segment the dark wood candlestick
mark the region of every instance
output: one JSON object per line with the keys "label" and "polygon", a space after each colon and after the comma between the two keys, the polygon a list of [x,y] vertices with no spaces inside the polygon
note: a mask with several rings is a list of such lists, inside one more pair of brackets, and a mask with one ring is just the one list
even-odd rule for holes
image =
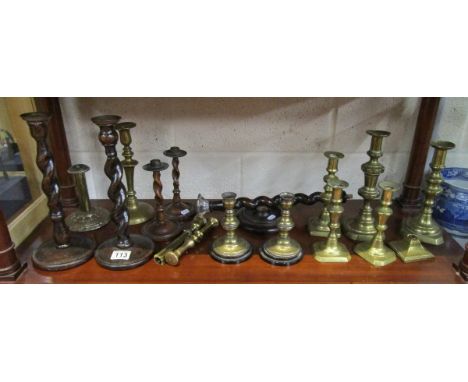
{"label": "dark wood candlestick", "polygon": [[171,202],[166,206],[165,211],[168,217],[173,220],[189,220],[195,213],[195,209],[193,205],[187,203],[181,202],[179,183],[180,174],[179,165],[179,158],[183,157],[188,153],[176,146],[172,146],[169,150],[164,151],[164,155],[168,157],[172,158],[172,167],[173,189],[173,198]]}
{"label": "dark wood candlestick", "polygon": [[12,242],[4,216],[0,209],[0,281],[15,281],[23,272],[26,269],[27,263],[21,264],[16,255],[14,242]]}
{"label": "dark wood candlestick", "polygon": [[118,136],[115,127],[120,119],[120,116],[110,115],[96,116],[90,120],[100,128],[99,141],[104,147],[107,158],[104,169],[106,176],[110,179],[111,183],[108,190],[108,195],[114,206],[111,216],[113,221],[117,227],[117,232],[116,237],[107,240],[99,245],[95,252],[96,261],[103,267],[114,270],[122,270],[134,268],[147,262],[151,257],[154,247],[153,242],[145,236],[136,234],[129,235],[128,231],[129,221],[128,211],[125,203],[126,191],[122,181],[123,170],[122,165],[117,155],[116,146],[118,140]]}
{"label": "dark wood candlestick", "polygon": [[153,188],[155,193],[156,209],[156,214],[154,219],[143,226],[143,233],[152,238],[155,242],[168,240],[178,235],[182,231],[182,227],[178,222],[167,219],[165,213],[163,206],[164,199],[162,193],[161,171],[162,171],[168,168],[168,164],[157,159],[152,159],[149,163],[143,166],[144,170],[149,171],[153,173]]}
{"label": "dark wood candlestick", "polygon": [[468,243],[466,243],[465,246],[465,250],[463,258],[460,261],[458,265],[459,266],[455,265],[455,268],[459,273],[462,278],[465,282],[468,282]]}
{"label": "dark wood candlestick", "polygon": [[41,269],[51,271],[57,271],[72,268],[82,264],[91,258],[95,247],[95,242],[86,236],[71,235],[64,221],[64,215],[62,206],[59,195],[60,191],[55,171],[55,163],[47,143],[47,129],[51,114],[37,112],[23,114],[21,116],[28,124],[32,136],[35,140],[37,144],[37,154],[36,163],[43,175],[42,185],[42,189],[48,199],[49,213],[50,218],[53,224],[53,239],[43,243],[32,256],[33,265]]}

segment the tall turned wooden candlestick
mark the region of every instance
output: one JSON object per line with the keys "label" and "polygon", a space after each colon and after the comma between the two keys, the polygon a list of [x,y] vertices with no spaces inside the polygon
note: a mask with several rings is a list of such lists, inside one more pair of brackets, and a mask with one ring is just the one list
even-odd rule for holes
{"label": "tall turned wooden candlestick", "polygon": [[64,221],[64,215],[59,195],[60,192],[55,171],[55,164],[52,154],[49,149],[47,142],[48,123],[51,117],[49,113],[42,113],[36,112],[23,114],[21,116],[28,124],[32,136],[35,140],[37,144],[37,156],[36,161],[38,167],[43,174],[42,189],[48,199],[49,213],[50,218],[53,224],[53,239],[45,241],[32,255],[33,264],[40,269],[51,271],[57,271],[72,268],[80,265],[92,258],[95,242],[88,237],[75,235],[70,234],[69,230]]}
{"label": "tall turned wooden candlestick", "polygon": [[168,164],[157,159],[152,159],[149,163],[143,166],[144,170],[149,171],[153,173],[153,188],[155,193],[156,209],[156,214],[154,219],[144,225],[143,230],[144,234],[152,238],[156,242],[168,240],[178,235],[182,231],[182,227],[178,222],[170,220],[166,218],[163,205],[164,199],[162,193],[161,171],[162,171],[168,168]]}
{"label": "tall turned wooden candlestick", "polygon": [[3,214],[0,209],[0,281],[15,281],[23,272],[26,268],[27,264],[25,261],[22,265],[18,258],[15,251],[15,246],[11,239],[5,219]]}
{"label": "tall turned wooden candlestick", "polygon": [[153,242],[145,236],[136,234],[129,235],[128,230],[129,220],[127,208],[125,204],[125,188],[122,182],[122,165],[117,155],[116,147],[118,136],[115,127],[121,117],[113,115],[96,116],[90,120],[100,127],[99,140],[104,147],[107,158],[104,169],[106,176],[110,179],[111,183],[108,190],[108,195],[114,205],[111,217],[117,228],[117,232],[116,237],[110,239],[100,244],[95,252],[96,261],[103,267],[114,270],[122,270],[134,268],[147,262],[151,257],[154,247]]}
{"label": "tall turned wooden candlestick", "polygon": [[164,155],[168,157],[172,158],[172,167],[173,189],[173,198],[171,202],[165,207],[165,211],[168,217],[173,220],[189,220],[195,213],[195,207],[191,204],[182,202],[180,195],[179,180],[180,176],[179,165],[179,159],[188,153],[176,146],[172,146],[169,150],[164,151]]}
{"label": "tall turned wooden candlestick", "polygon": [[154,215],[154,209],[150,204],[137,200],[134,185],[134,169],[138,163],[138,161],[132,158],[134,154],[130,145],[132,141],[130,130],[136,126],[136,124],[132,122],[124,122],[116,125],[116,128],[119,133],[120,141],[123,146],[123,150],[122,154],[125,159],[121,162],[125,172],[127,186],[126,199],[126,204],[129,215],[129,225],[135,225],[143,223],[151,219]]}

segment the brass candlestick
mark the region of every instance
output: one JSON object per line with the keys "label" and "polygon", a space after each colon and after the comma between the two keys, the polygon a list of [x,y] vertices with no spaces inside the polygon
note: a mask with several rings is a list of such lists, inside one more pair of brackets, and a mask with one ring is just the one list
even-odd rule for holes
{"label": "brass candlestick", "polygon": [[129,225],[135,225],[143,223],[151,219],[154,215],[154,210],[152,206],[146,202],[138,201],[136,197],[136,193],[134,187],[134,169],[139,162],[132,158],[134,154],[130,145],[132,141],[130,130],[136,126],[136,124],[131,122],[124,122],[116,125],[116,128],[119,133],[120,141],[123,146],[123,150],[122,154],[125,159],[121,162],[125,172],[127,186],[126,199],[126,204],[129,215]]}
{"label": "brass candlestick", "polygon": [[129,218],[127,209],[125,202],[126,191],[122,181],[123,169],[117,154],[116,147],[118,136],[115,127],[120,119],[120,116],[110,115],[103,115],[91,119],[99,128],[99,141],[103,146],[107,157],[104,169],[106,175],[111,182],[108,191],[108,195],[114,205],[111,217],[117,228],[117,232],[116,236],[101,243],[95,251],[95,257],[98,264],[106,268],[113,270],[122,270],[134,268],[145,263],[150,259],[153,252],[154,246],[153,242],[148,238],[142,235],[136,234],[128,235]]}
{"label": "brass candlestick", "polygon": [[260,249],[260,256],[266,261],[274,265],[291,265],[300,261],[304,255],[300,244],[289,236],[289,232],[295,227],[294,223],[290,215],[290,211],[293,205],[295,197],[294,194],[287,192],[280,193],[280,202],[281,216],[278,222],[278,228],[279,232],[278,236],[270,239],[264,243]]}
{"label": "brass candlestick", "polygon": [[340,226],[340,220],[344,209],[342,205],[342,197],[343,189],[349,186],[347,182],[340,180],[337,177],[327,180],[327,185],[330,190],[331,188],[331,196],[327,207],[329,215],[329,231],[327,240],[314,243],[313,246],[313,251],[315,255],[315,259],[320,262],[348,262],[351,260],[351,256],[346,246],[338,241],[338,236],[337,232]]}
{"label": "brass candlestick", "polygon": [[382,150],[382,146],[383,138],[389,136],[391,132],[379,130],[368,130],[367,134],[372,135],[370,149],[367,153],[371,159],[360,167],[365,174],[365,185],[358,190],[359,195],[364,199],[362,208],[357,218],[344,219],[342,227],[346,236],[351,239],[357,241],[371,241],[376,232],[371,202],[379,197],[379,192],[376,186],[380,174],[384,172],[384,166],[377,160],[383,155]]}
{"label": "brass candlestick", "polygon": [[[328,210],[332,196],[332,187],[327,183],[334,179],[338,179],[336,173],[338,170],[338,161],[344,157],[343,153],[332,151],[328,151],[323,154],[328,158],[327,173],[323,179],[325,183],[324,191],[321,195],[321,199],[323,203],[323,207],[319,217],[312,217],[309,219],[308,228],[309,234],[312,236],[328,237],[330,230],[329,223],[330,225],[330,214]],[[334,234],[339,238],[341,235],[341,231],[338,226]]]}
{"label": "brass candlestick", "polygon": [[222,194],[222,198],[225,211],[225,215],[221,224],[226,233],[225,235],[215,240],[211,247],[210,254],[213,259],[225,264],[237,264],[246,260],[252,255],[252,246],[248,241],[236,235],[235,231],[239,225],[239,221],[236,216],[234,210],[236,199],[236,194],[232,192],[226,192]]}
{"label": "brass candlestick", "polygon": [[156,242],[168,240],[178,235],[182,231],[182,227],[178,222],[172,221],[166,218],[163,207],[164,199],[162,193],[161,171],[162,171],[168,168],[168,164],[157,159],[152,159],[149,163],[143,166],[144,170],[149,171],[153,173],[153,187],[155,195],[156,209],[156,214],[154,219],[144,225],[143,229],[143,233],[151,238]]}
{"label": "brass candlestick", "polygon": [[48,200],[49,214],[51,220],[53,224],[53,239],[45,241],[39,247],[32,255],[33,264],[38,268],[49,271],[57,271],[72,268],[80,265],[92,258],[94,249],[96,244],[93,240],[85,236],[70,234],[69,230],[64,221],[64,214],[59,195],[60,190],[55,171],[55,163],[47,143],[47,136],[48,124],[51,114],[35,112],[31,113],[22,114],[21,118],[26,121],[30,129],[30,132],[37,144],[37,165],[43,175],[42,185],[42,189]]}
{"label": "brass candlestick", "polygon": [[404,219],[402,224],[401,231],[402,235],[413,234],[422,242],[435,245],[440,245],[444,243],[442,230],[432,217],[432,211],[436,196],[443,191],[441,185],[443,180],[441,175],[441,171],[445,166],[445,162],[447,151],[455,147],[454,143],[446,141],[437,141],[430,144],[435,149],[430,166],[432,170],[431,174],[428,179],[426,189],[423,190],[424,198],[423,209],[418,215]]}
{"label": "brass candlestick", "polygon": [[405,263],[430,259],[434,258],[434,255],[425,248],[420,241],[416,236],[412,234],[408,234],[406,238],[401,240],[389,242],[389,246],[395,251],[400,259]]}
{"label": "brass candlestick", "polygon": [[165,207],[165,211],[167,215],[170,219],[177,220],[189,220],[195,213],[195,209],[193,205],[182,201],[180,195],[179,180],[180,176],[179,165],[179,158],[183,157],[188,153],[176,146],[172,146],[169,150],[164,151],[164,155],[168,157],[172,158],[172,167],[173,189],[173,198],[171,202]]}
{"label": "brass candlestick", "polygon": [[377,217],[376,232],[371,242],[365,242],[359,243],[354,247],[354,251],[365,260],[375,266],[384,266],[393,262],[396,260],[396,256],[393,250],[388,247],[384,244],[384,233],[387,228],[386,222],[393,212],[391,208],[393,193],[398,190],[398,186],[395,182],[385,181],[378,184],[382,190],[381,206],[377,210]]}
{"label": "brass candlestick", "polygon": [[110,220],[110,214],[108,210],[100,207],[92,207],[90,203],[85,173],[91,169],[88,166],[83,164],[77,164],[72,166],[67,170],[69,174],[73,175],[75,183],[76,192],[79,203],[80,210],[74,212],[67,217],[65,221],[70,230],[76,232],[83,232],[96,230],[107,224]]}

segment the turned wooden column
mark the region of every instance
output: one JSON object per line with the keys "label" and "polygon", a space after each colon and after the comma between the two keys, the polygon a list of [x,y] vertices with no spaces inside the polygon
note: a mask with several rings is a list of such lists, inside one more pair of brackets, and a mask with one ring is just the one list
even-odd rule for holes
{"label": "turned wooden column", "polygon": [[8,230],[7,224],[3,214],[0,209],[0,281],[13,281],[17,279],[26,268],[26,262],[22,265],[17,257],[15,250],[15,246],[11,239],[10,234]]}
{"label": "turned wooden column", "polygon": [[396,201],[403,208],[417,208],[421,206],[422,199],[421,196],[421,188],[427,156],[440,101],[440,97],[423,97],[421,103],[410,156],[407,169],[405,180],[403,184],[403,190],[400,196]]}

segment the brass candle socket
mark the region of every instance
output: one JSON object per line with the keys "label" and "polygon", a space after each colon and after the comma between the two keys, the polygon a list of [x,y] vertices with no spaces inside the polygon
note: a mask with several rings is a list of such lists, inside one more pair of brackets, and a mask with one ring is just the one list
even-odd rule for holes
{"label": "brass candle socket", "polygon": [[435,257],[432,253],[425,248],[420,241],[416,236],[412,234],[408,234],[407,237],[401,240],[393,241],[388,243],[391,248],[395,251],[400,259],[405,263],[407,263],[424,260],[431,259]]}
{"label": "brass candle socket", "polygon": [[329,231],[327,240],[314,243],[313,246],[313,251],[315,255],[315,259],[320,262],[330,262],[337,263],[348,262],[351,260],[351,256],[346,246],[338,241],[338,237],[337,232],[340,226],[340,220],[344,209],[342,205],[342,197],[343,189],[349,186],[347,182],[340,180],[337,177],[327,180],[327,185],[331,190],[331,196],[327,207],[329,215]]}
{"label": "brass candle socket", "polygon": [[239,221],[236,216],[234,209],[236,201],[236,194],[232,192],[226,192],[222,194],[222,198],[225,211],[225,215],[221,223],[222,227],[226,232],[224,236],[217,238],[212,244],[210,252],[210,256],[214,259],[224,264],[237,264],[246,260],[252,255],[252,245],[245,239],[236,235],[235,231],[239,225]]}
{"label": "brass candle socket", "polygon": [[299,243],[295,239],[290,238],[289,233],[295,226],[293,221],[290,215],[290,211],[294,203],[295,198],[294,194],[287,192],[280,193],[280,202],[281,216],[278,222],[278,226],[279,234],[275,237],[270,239],[264,243],[260,249],[260,256],[266,261],[274,265],[291,265],[300,261],[303,256],[303,251]]}
{"label": "brass candle socket", "polygon": [[442,169],[445,167],[445,162],[447,151],[455,147],[454,143],[446,141],[435,141],[430,144],[435,149],[430,167],[432,171],[427,181],[426,187],[423,191],[424,195],[424,199],[422,211],[417,215],[403,219],[401,230],[402,235],[406,237],[407,234],[412,234],[418,237],[421,242],[436,245],[440,245],[444,243],[443,235],[441,227],[435,221],[432,217],[432,212],[436,196],[442,192],[441,184],[443,180],[441,174]]}
{"label": "brass candle socket", "polygon": [[[321,199],[323,204],[323,207],[319,217],[310,217],[308,224],[308,231],[311,236],[328,237],[330,230],[329,223],[330,225],[330,214],[328,210],[332,196],[332,187],[327,183],[333,179],[338,179],[336,173],[338,170],[338,161],[344,157],[343,153],[332,151],[328,151],[323,154],[328,158],[327,173],[323,179],[325,183],[324,191],[321,195]],[[334,231],[338,239],[341,235],[341,231],[339,227]]]}
{"label": "brass candle socket", "polygon": [[120,141],[123,146],[123,150],[122,154],[124,158],[121,162],[125,172],[127,188],[126,193],[126,204],[129,216],[129,225],[135,225],[143,223],[151,219],[154,215],[154,208],[148,203],[137,200],[136,193],[134,187],[134,169],[139,162],[132,158],[134,154],[131,147],[132,140],[130,130],[136,126],[136,124],[132,122],[124,122],[116,125],[116,129],[119,133]]}
{"label": "brass candle socket", "polygon": [[393,212],[391,208],[393,194],[399,189],[398,185],[395,182],[385,181],[378,184],[382,190],[381,204],[377,209],[377,215],[376,232],[371,242],[365,242],[359,243],[354,247],[354,251],[365,260],[373,265],[378,267],[388,265],[396,260],[396,255],[392,249],[385,245],[384,241],[385,237],[385,231],[387,227],[386,223]]}
{"label": "brass candle socket", "polygon": [[172,146],[169,150],[164,151],[164,155],[168,157],[172,158],[172,168],[173,190],[173,198],[171,202],[165,207],[165,212],[168,217],[173,220],[178,220],[183,221],[190,220],[195,213],[195,209],[193,205],[182,201],[180,195],[179,179],[180,177],[179,162],[179,158],[183,157],[188,153],[176,146]]}
{"label": "brass candle socket", "polygon": [[144,225],[142,231],[146,235],[156,242],[169,240],[177,235],[182,231],[182,227],[178,222],[169,220],[165,215],[163,206],[164,200],[162,193],[161,171],[162,171],[168,168],[168,164],[157,159],[152,159],[149,163],[143,166],[144,170],[149,171],[153,173],[153,188],[155,193],[156,213],[154,219]]}
{"label": "brass candle socket", "polygon": [[166,251],[164,255],[164,259],[165,263],[169,264],[174,266],[179,264],[180,258],[184,252],[193,247],[202,240],[206,232],[219,225],[219,220],[213,217],[209,217],[207,223],[200,228],[195,230],[190,234],[186,237],[182,245],[177,248],[173,250]]}
{"label": "brass candle socket", "polygon": [[372,135],[370,149],[367,153],[371,159],[360,167],[364,173],[365,179],[365,185],[358,190],[358,194],[364,199],[362,207],[357,217],[348,219],[344,219],[342,227],[346,236],[351,239],[357,241],[371,241],[376,232],[371,202],[379,197],[379,192],[377,188],[378,177],[384,172],[384,166],[377,160],[383,155],[382,148],[383,138],[389,136],[391,132],[379,130],[368,130],[367,134]]}
{"label": "brass candle socket", "polygon": [[79,201],[79,210],[72,213],[65,219],[65,222],[71,231],[78,232],[83,232],[96,230],[107,224],[110,220],[110,214],[108,210],[100,207],[93,207],[90,203],[85,173],[91,169],[86,164],[75,164],[66,171],[74,177],[76,194]]}

